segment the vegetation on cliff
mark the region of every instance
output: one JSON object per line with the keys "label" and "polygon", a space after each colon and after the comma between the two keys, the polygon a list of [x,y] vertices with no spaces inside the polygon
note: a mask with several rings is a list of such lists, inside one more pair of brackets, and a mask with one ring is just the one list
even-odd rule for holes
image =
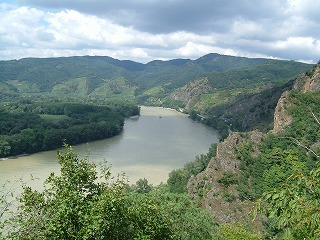
{"label": "vegetation on cliff", "polygon": [[190,116],[194,117],[200,115],[206,118],[200,118],[207,124],[219,130],[223,139],[227,136],[229,128],[235,131],[244,131],[258,128],[265,131],[271,129],[273,111],[280,94],[288,87],[288,83],[298,75],[308,70],[312,65],[291,61],[235,57],[216,54],[208,54],[196,60],[184,59],[177,59],[166,61],[153,61],[146,64],[137,63],[132,61],[122,61],[108,57],[90,56],[40,59],[30,58],[8,61],[0,61],[0,88],[1,94],[0,99],[4,102],[11,102],[21,98],[25,100],[41,99],[45,101],[64,99],[68,102],[89,102],[97,105],[102,101],[124,101],[132,103],[168,107],[185,110],[185,112],[196,113]]}
{"label": "vegetation on cliff", "polygon": [[233,133],[222,143],[218,143],[216,156],[212,158],[206,170],[190,179],[188,186],[189,193],[203,202],[203,206],[214,215],[216,220],[222,223],[236,221],[250,223],[255,199],[261,199],[256,207],[263,215],[258,215],[256,221],[250,224],[256,229],[260,230],[267,229],[265,236],[280,239],[318,239],[320,226],[318,219],[318,181],[320,146],[320,124],[319,120],[320,112],[320,96],[318,86],[320,79],[320,68],[319,64],[312,69],[313,75],[308,74],[296,80],[293,86],[294,89],[284,93],[278,103],[275,115],[275,129],[267,134],[263,134],[256,131],[245,133]]}
{"label": "vegetation on cliff", "polygon": [[[101,57],[85,57],[38,60],[28,59],[17,61],[1,62],[6,72],[0,74],[0,88],[5,90],[2,96],[0,152],[9,155],[15,145],[11,145],[14,139],[26,139],[18,144],[28,151],[48,145],[35,139],[59,140],[59,145],[62,138],[79,139],[85,142],[90,134],[75,135],[88,129],[97,130],[97,136],[106,131],[112,135],[120,131],[123,124],[123,117],[138,113],[138,109],[130,103],[138,101],[150,104],[188,108],[191,117],[222,130],[226,138],[224,142],[210,148],[209,152],[183,168],[171,172],[167,183],[154,188],[148,185],[147,179],[142,179],[134,186],[129,186],[123,177],[111,180],[109,167],[97,172],[96,167],[85,159],[80,159],[68,148],[57,156],[62,168],[60,176],[50,175],[45,184],[45,190],[40,192],[24,186],[19,209],[0,225],[6,238],[17,239],[41,238],[46,239],[212,239],[261,239],[260,230],[267,237],[283,239],[315,239],[319,238],[318,190],[320,144],[319,65],[308,71],[309,65],[285,61],[237,58],[215,55],[208,55],[196,60],[153,61],[147,65]],[[267,134],[257,131],[227,134],[229,129],[244,130],[258,128],[266,132],[272,128],[272,117],[274,113],[275,117],[274,129]],[[255,200],[260,198],[257,207],[261,214],[255,222],[251,222],[251,212]],[[0,217],[4,217],[8,204],[4,195],[0,200],[4,207],[0,211]],[[125,107],[109,106],[114,99],[127,101]],[[45,69],[53,68],[57,78],[45,76]],[[293,82],[294,75],[307,71],[306,75]],[[54,131],[69,132],[66,136],[61,134],[54,138]],[[191,200],[185,193],[186,189],[196,200]],[[48,105],[48,99],[55,99],[56,103]],[[207,212],[199,209],[199,201]],[[56,100],[64,94],[64,101]],[[19,102],[11,100],[19,95]],[[39,62],[44,69],[38,71]],[[21,71],[13,71],[17,65]],[[96,63],[89,67],[89,61]]]}

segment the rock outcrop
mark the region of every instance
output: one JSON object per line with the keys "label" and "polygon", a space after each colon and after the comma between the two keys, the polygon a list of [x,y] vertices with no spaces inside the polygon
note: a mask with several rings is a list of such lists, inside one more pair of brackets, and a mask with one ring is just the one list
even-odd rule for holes
{"label": "rock outcrop", "polygon": [[[199,174],[191,177],[188,183],[188,193],[195,198],[201,201],[204,208],[211,212],[215,221],[222,223],[236,221],[246,223],[252,223],[250,212],[254,203],[248,200],[241,199],[237,190],[236,180],[239,179],[241,173],[240,167],[240,161],[237,157],[237,150],[249,142],[253,147],[251,154],[256,157],[259,153],[259,145],[266,135],[258,131],[245,133],[231,132],[226,140],[218,144],[216,156],[212,158],[205,170]],[[271,133],[276,134],[282,131],[293,121],[289,111],[290,107],[294,104],[290,98],[290,91],[286,91],[282,93],[275,109],[274,118],[274,127]],[[292,87],[305,93],[320,91],[320,64],[317,64],[313,69],[303,76],[298,78]],[[260,222],[255,220],[256,228],[263,229]]]}
{"label": "rock outcrop", "polygon": [[[251,222],[250,210],[252,209],[253,205],[252,201],[240,199],[235,182],[230,181],[227,185],[223,183],[222,179],[228,176],[231,180],[239,178],[241,172],[239,168],[240,162],[237,157],[237,149],[249,142],[253,147],[251,154],[256,157],[259,153],[258,146],[266,135],[258,131],[243,133],[234,132],[229,134],[228,138],[217,145],[217,152],[216,156],[212,158],[205,170],[199,174],[191,177],[188,183],[188,193],[195,198],[201,200],[204,207],[213,214],[213,218],[218,222],[223,223],[234,221],[244,222],[246,223]],[[274,129],[270,132],[275,134],[280,132],[293,121],[288,109],[294,104],[290,100],[290,91],[285,91],[280,98],[275,109],[274,118]],[[303,92],[311,92],[320,91],[320,63],[313,68],[311,73],[307,74],[297,79],[293,87]],[[252,224],[258,224],[257,228],[261,229],[260,221]]]}
{"label": "rock outcrop", "polygon": [[180,101],[184,103],[186,108],[188,109],[190,104],[194,98],[195,99],[198,96],[205,93],[211,93],[213,89],[210,85],[208,81],[208,78],[203,78],[189,83],[183,87],[173,92],[170,97],[174,100],[176,100]]}
{"label": "rock outcrop", "polygon": [[272,133],[276,134],[284,130],[285,127],[289,125],[292,121],[292,118],[288,110],[288,109],[290,106],[291,105],[289,99],[289,91],[285,91],[281,96],[279,100],[275,109],[274,116],[274,127],[272,131]]}
{"label": "rock outcrop", "polygon": [[[288,110],[292,105],[289,98],[289,91],[285,91],[281,96],[276,107],[274,115],[274,127],[272,131],[275,134],[280,132],[292,122],[292,118]],[[294,83],[293,88],[300,91],[304,93],[309,92],[315,92],[320,91],[320,64],[318,63],[314,68],[304,75],[298,78]]]}
{"label": "rock outcrop", "polygon": [[235,184],[231,184],[226,187],[225,185],[221,183],[221,179],[227,174],[236,178],[238,178],[240,173],[239,166],[240,162],[237,158],[236,151],[237,148],[246,142],[250,141],[253,145],[253,155],[257,155],[259,151],[257,147],[264,137],[266,135],[258,131],[254,131],[247,133],[237,133],[235,132],[231,133],[225,141],[217,145],[217,152],[216,157],[212,158],[205,171],[195,176],[191,177],[188,183],[188,191],[190,195],[197,199],[201,199],[205,208],[213,214],[215,221],[223,223],[224,222],[231,222],[235,220],[242,222],[248,222],[250,219],[249,213],[253,205],[250,201],[241,201],[237,190]]}
{"label": "rock outcrop", "polygon": [[320,64],[318,63],[310,72],[310,73],[303,76],[297,79],[297,80],[295,83],[293,88],[302,91],[303,93],[310,92],[315,92],[320,91]]}

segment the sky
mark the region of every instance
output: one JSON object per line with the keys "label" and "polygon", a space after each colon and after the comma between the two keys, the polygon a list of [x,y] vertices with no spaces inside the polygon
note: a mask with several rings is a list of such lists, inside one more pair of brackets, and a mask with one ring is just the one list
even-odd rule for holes
{"label": "sky", "polygon": [[179,58],[195,59],[209,53],[216,53],[235,56],[271,58],[293,60],[311,63],[317,63],[320,58],[320,0],[314,0],[0,0],[0,60],[7,60],[31,57],[54,57],[91,55],[108,56],[123,60],[131,60],[144,63],[154,60],[165,60]]}

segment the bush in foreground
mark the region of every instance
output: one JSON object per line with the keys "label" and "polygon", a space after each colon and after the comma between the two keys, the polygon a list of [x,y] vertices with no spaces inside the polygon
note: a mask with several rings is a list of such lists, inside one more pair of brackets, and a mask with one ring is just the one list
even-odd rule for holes
{"label": "bush in foreground", "polygon": [[159,186],[146,193],[140,193],[131,189],[122,175],[112,179],[109,167],[97,168],[95,164],[91,163],[86,159],[79,159],[70,146],[66,146],[65,151],[57,153],[57,157],[61,166],[60,175],[51,173],[45,182],[43,191],[34,190],[27,186],[23,185],[23,191],[19,199],[20,205],[16,211],[5,221],[0,226],[4,233],[1,237],[7,239],[213,239],[217,228],[213,223],[209,215],[196,205],[186,194],[170,193],[165,186]]}

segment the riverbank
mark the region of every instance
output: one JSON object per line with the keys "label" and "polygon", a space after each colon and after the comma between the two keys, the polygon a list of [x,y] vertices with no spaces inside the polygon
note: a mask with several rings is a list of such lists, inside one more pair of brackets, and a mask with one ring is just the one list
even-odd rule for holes
{"label": "riverbank", "polygon": [[175,109],[162,107],[157,107],[141,105],[140,108],[140,112],[143,112],[144,115],[152,115],[157,116],[161,115],[162,116],[173,116],[177,114],[183,116],[188,116],[188,115]]}
{"label": "riverbank", "polygon": [[[141,178],[147,178],[150,183],[154,184],[158,184],[167,180],[169,172],[175,169],[183,167],[186,163],[194,160],[195,156],[206,153],[212,143],[218,142],[218,136],[215,130],[189,119],[186,114],[181,113],[175,110],[142,106],[140,118],[134,119],[126,118],[123,132],[111,138],[75,145],[74,150],[80,158],[87,157],[92,161],[98,164],[106,161],[108,165],[112,165],[112,172],[116,174],[124,171],[128,177],[130,182],[134,183]],[[51,150],[7,160],[0,162],[0,182],[12,179],[18,179],[22,176],[29,179],[31,174],[42,179],[46,178],[50,171],[59,171],[59,166],[56,159],[56,150]],[[159,114],[163,115],[162,119],[158,118]]]}
{"label": "riverbank", "polygon": [[2,111],[0,122],[1,128],[0,157],[3,158],[25,154],[30,154],[43,151],[56,149],[61,147],[65,143],[73,145],[107,138],[120,134],[123,130],[124,118],[139,114],[139,110],[138,106],[107,106],[93,105],[81,103],[67,103],[59,102],[49,106],[44,103],[39,108],[38,103],[31,104],[23,109],[18,113],[12,110],[8,109]]}

